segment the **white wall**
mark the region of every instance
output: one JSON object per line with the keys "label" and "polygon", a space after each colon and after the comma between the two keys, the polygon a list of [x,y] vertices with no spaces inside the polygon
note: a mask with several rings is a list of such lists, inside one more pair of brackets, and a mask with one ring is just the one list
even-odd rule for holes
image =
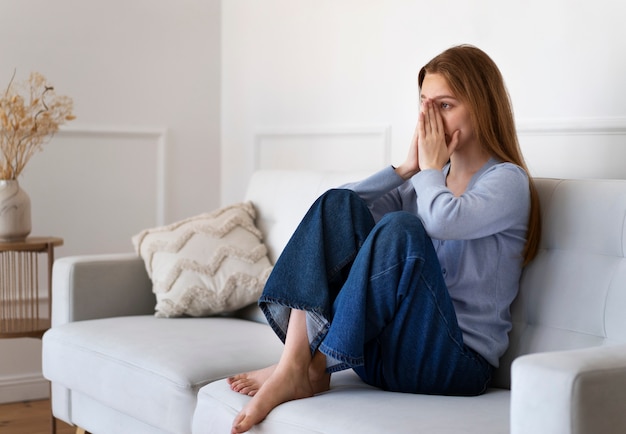
{"label": "white wall", "polygon": [[[496,0],[454,0],[434,1],[396,0],[229,0],[222,4],[222,202],[230,202],[242,197],[250,173],[258,167],[290,167],[365,168],[403,161],[417,117],[417,72],[428,60],[451,45],[469,42],[485,50],[502,69],[514,105],[522,146],[534,176],[626,177],[626,86],[623,81],[626,76],[626,3],[612,0],[538,0],[507,2]],[[292,147],[292,154],[305,156],[299,159],[280,160],[265,158]],[[367,141],[360,140],[365,130]],[[316,153],[316,158],[305,157]]]}
{"label": "white wall", "polygon": [[[215,209],[220,204],[220,120],[220,0],[214,0],[2,0],[0,9],[0,89],[7,85],[15,67],[19,79],[26,78],[31,71],[40,71],[54,85],[58,93],[74,98],[76,119],[55,137],[29,164],[19,181],[32,198],[33,234],[64,237],[65,245],[56,251],[56,257],[78,254],[132,251],[130,237],[144,228]],[[40,397],[47,393],[47,386],[41,377],[39,340],[30,339],[0,340],[0,402]]]}

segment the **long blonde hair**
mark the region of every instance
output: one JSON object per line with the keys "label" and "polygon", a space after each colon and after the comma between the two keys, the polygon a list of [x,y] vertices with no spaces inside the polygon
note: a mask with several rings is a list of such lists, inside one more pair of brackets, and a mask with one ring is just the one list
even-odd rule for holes
{"label": "long blonde hair", "polygon": [[455,96],[468,105],[475,134],[482,146],[494,157],[501,161],[513,163],[523,168],[528,173],[531,205],[524,255],[524,265],[531,261],[538,251],[541,233],[540,211],[538,194],[525,162],[519,146],[511,103],[500,71],[495,63],[485,52],[471,45],[459,45],[445,51],[434,58],[421,69],[418,76],[418,84],[420,88],[427,73],[441,74],[447,81]]}

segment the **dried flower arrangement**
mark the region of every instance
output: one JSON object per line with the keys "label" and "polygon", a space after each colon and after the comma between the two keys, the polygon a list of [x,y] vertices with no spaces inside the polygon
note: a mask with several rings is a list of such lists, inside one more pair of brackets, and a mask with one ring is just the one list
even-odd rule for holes
{"label": "dried flower arrangement", "polygon": [[45,78],[37,72],[33,72],[27,81],[20,83],[14,83],[15,73],[11,79],[5,92],[0,98],[0,179],[10,180],[18,177],[34,154],[42,150],[42,145],[58,131],[60,125],[76,118],[72,113],[74,103],[70,97],[57,95],[52,86],[48,85]]}

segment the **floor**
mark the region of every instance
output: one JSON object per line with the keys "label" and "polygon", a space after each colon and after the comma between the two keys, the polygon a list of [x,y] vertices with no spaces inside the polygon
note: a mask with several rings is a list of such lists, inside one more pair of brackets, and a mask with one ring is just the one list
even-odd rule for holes
{"label": "floor", "polygon": [[[51,434],[50,400],[39,400],[5,404],[0,404],[0,434]],[[57,420],[56,424],[57,428],[57,434],[75,434],[76,428]]]}

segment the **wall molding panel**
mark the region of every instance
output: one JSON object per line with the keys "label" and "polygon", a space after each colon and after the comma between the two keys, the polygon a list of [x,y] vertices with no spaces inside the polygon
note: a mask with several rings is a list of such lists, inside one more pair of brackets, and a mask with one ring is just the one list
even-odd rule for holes
{"label": "wall molding panel", "polygon": [[70,124],[60,128],[55,137],[66,138],[78,138],[114,140],[146,140],[154,142],[154,151],[156,154],[156,203],[155,218],[158,225],[165,225],[166,217],[166,174],[167,128],[163,127],[157,127],[98,125],[81,124],[75,125]]}
{"label": "wall molding panel", "polygon": [[168,130],[164,128],[133,126],[90,125],[75,124],[61,129],[29,163],[20,182],[31,198],[33,226],[33,234],[48,234],[62,237],[66,243],[59,249],[59,256],[79,254],[124,252],[132,251],[131,236],[146,228],[163,225],[167,220]]}
{"label": "wall molding panel", "polygon": [[554,119],[522,119],[517,122],[517,128],[519,136],[528,135],[544,135],[548,136],[557,135],[626,135],[626,117],[611,117],[609,118],[576,118]]}
{"label": "wall molding panel", "polygon": [[517,123],[519,141],[530,170],[534,176],[562,178],[609,178],[626,179],[626,165],[622,162],[626,161],[626,118],[622,117],[604,118],[535,119],[521,120]]}
{"label": "wall molding panel", "polygon": [[279,127],[259,129],[254,135],[253,144],[253,162],[254,170],[265,169],[306,169],[340,171],[348,167],[352,170],[376,170],[386,164],[391,164],[391,125],[339,126],[321,126],[309,127]]}

